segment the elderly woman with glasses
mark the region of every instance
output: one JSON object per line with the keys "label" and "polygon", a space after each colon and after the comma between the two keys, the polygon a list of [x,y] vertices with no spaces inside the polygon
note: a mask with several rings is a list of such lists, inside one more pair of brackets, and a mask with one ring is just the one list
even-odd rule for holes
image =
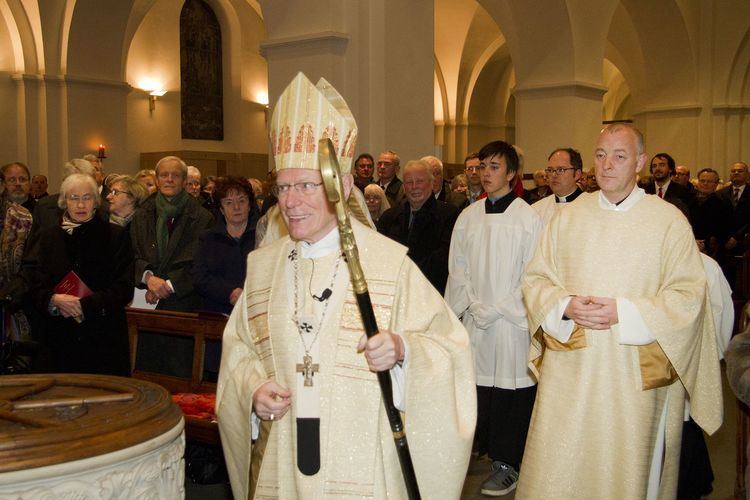
{"label": "elderly woman with glasses", "polygon": [[60,189],[58,205],[64,211],[61,224],[42,229],[39,236],[39,265],[31,271],[33,303],[44,317],[46,323],[41,341],[43,349],[38,370],[51,372],[108,374],[128,376],[129,367],[127,327],[124,309],[133,297],[134,258],[128,230],[95,216],[100,203],[97,183],[90,175],[72,174],[64,180]]}
{"label": "elderly woman with glasses", "polygon": [[114,224],[128,228],[137,207],[149,196],[148,190],[133,177],[126,175],[114,175],[109,183],[110,191],[106,197],[109,204],[109,221]]}
{"label": "elderly woman with glasses", "polygon": [[255,227],[257,220],[257,212],[252,187],[246,179],[237,177],[217,178],[214,194],[221,214],[214,226],[202,235],[193,262],[193,279],[195,288],[201,296],[203,310],[229,314],[238,298],[244,282],[246,257],[255,245]]}

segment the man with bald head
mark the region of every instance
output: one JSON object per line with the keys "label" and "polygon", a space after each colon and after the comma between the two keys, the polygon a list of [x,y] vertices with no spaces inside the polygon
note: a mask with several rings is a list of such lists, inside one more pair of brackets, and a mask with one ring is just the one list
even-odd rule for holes
{"label": "man with bald head", "polygon": [[[689,397],[691,417],[709,434],[721,426],[721,384],[716,344],[703,264],[689,224],[674,206],[646,193],[636,185],[637,176],[647,163],[642,134],[632,124],[618,123],[605,127],[599,135],[594,155],[595,171],[600,192],[583,195],[552,219],[526,272],[522,285],[532,339],[530,358],[539,385],[516,498],[675,498],[676,494],[685,402]],[[587,262],[587,273],[580,273],[580,262]]]}
{"label": "man with bald head", "polygon": [[690,180],[690,171],[688,167],[684,165],[679,165],[675,167],[675,170],[672,176],[672,181],[683,186],[684,187],[693,194],[695,194],[695,187]]}
{"label": "man with bald head", "polygon": [[377,223],[378,231],[409,248],[408,255],[417,265],[431,283],[443,295],[448,274],[448,257],[452,231],[459,212],[457,207],[436,199],[433,194],[433,169],[423,160],[409,161],[404,169],[404,188],[406,203],[389,209],[382,214]]}
{"label": "man with bald head", "polygon": [[736,253],[742,248],[744,237],[748,230],[747,226],[750,219],[750,189],[747,189],[749,177],[747,164],[743,162],[736,162],[730,168],[730,177],[731,185],[727,188],[720,190],[717,194],[731,214],[729,225],[729,238],[726,245],[726,249]]}
{"label": "man with bald head", "polygon": [[717,192],[717,195],[722,202],[725,211],[730,214],[727,224],[727,238],[723,246],[724,256],[722,260],[722,266],[729,281],[734,289],[735,281],[735,257],[743,255],[745,249],[744,240],[750,229],[750,189],[748,189],[748,181],[750,177],[747,164],[741,161],[733,163],[730,169],[730,186]]}

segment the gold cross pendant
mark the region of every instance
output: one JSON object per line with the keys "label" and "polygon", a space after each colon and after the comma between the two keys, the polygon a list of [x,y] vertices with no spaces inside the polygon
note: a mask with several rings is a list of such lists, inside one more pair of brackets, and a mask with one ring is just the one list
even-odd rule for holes
{"label": "gold cross pendant", "polygon": [[319,364],[313,364],[311,356],[308,354],[303,355],[303,364],[296,364],[296,372],[303,374],[304,378],[304,387],[313,387],[313,377],[314,373],[319,371]]}

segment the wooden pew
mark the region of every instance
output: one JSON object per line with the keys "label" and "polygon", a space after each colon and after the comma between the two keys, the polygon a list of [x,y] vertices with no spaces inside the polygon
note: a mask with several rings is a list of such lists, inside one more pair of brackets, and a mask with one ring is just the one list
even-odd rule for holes
{"label": "wooden pew", "polygon": [[[207,342],[220,342],[227,319],[225,315],[204,312],[187,313],[126,308],[130,346],[130,357],[132,377],[153,382],[163,386],[172,393],[216,393],[216,383],[205,379],[205,354]],[[138,343],[141,334],[151,334],[192,340],[192,364],[189,377],[181,377],[142,369],[138,359]],[[186,415],[185,416],[186,439],[211,444],[220,444],[218,428],[217,423]]]}

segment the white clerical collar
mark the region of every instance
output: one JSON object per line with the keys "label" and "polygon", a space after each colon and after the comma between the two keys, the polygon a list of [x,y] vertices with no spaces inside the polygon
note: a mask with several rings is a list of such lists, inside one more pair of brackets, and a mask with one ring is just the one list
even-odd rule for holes
{"label": "white clerical collar", "polygon": [[574,194],[578,188],[574,188],[571,192],[564,196],[558,196],[553,194],[553,196],[556,196],[556,202],[566,203],[567,202],[567,198]]}
{"label": "white clerical collar", "polygon": [[600,189],[599,193],[599,205],[601,209],[616,211],[627,211],[645,197],[645,191],[636,185],[631,192],[625,199],[618,203],[611,203],[604,195]]}
{"label": "white clerical collar", "polygon": [[337,225],[328,234],[318,241],[314,243],[310,243],[303,241],[300,243],[301,254],[303,258],[314,259],[328,255],[335,251],[341,251],[340,240],[340,236]]}

